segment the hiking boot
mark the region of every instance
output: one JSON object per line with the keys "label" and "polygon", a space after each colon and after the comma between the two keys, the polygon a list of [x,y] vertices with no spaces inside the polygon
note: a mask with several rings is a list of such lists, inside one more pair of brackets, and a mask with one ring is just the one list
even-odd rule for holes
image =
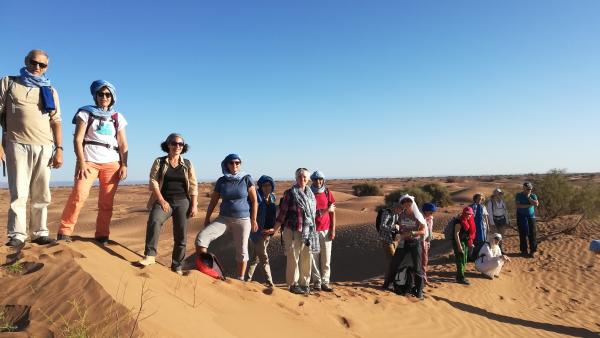
{"label": "hiking boot", "polygon": [[10,238],[8,242],[4,245],[15,248],[20,247],[24,245],[24,242],[18,239],[14,238]]}
{"label": "hiking boot", "polygon": [[272,288],[274,287],[274,283],[272,281],[268,280],[269,281],[265,281],[267,282],[265,283],[268,288]]}
{"label": "hiking boot", "polygon": [[155,256],[145,256],[144,259],[140,260],[138,263],[143,266],[148,266],[156,263],[155,260]]}
{"label": "hiking boot", "polygon": [[318,292],[322,290],[321,284],[313,284],[312,289],[313,291]]}
{"label": "hiking boot", "polygon": [[302,294],[308,295],[312,292],[310,292],[310,287],[308,286],[303,286],[305,287],[300,287],[301,291],[302,289]]}
{"label": "hiking boot", "polygon": [[415,295],[416,298],[420,300],[423,300],[424,298],[423,293],[422,291],[418,291]]}
{"label": "hiking boot", "polygon": [[48,236],[41,236],[39,237],[38,237],[34,240],[32,240],[32,243],[35,243],[39,245],[44,245],[53,244],[57,242]]}
{"label": "hiking boot", "polygon": [[109,237],[107,236],[103,236],[101,237],[96,237],[95,239],[100,245],[104,246],[108,245],[109,241]]}
{"label": "hiking boot", "polygon": [[304,292],[302,288],[300,286],[296,285],[291,285],[289,289],[290,292],[296,294],[304,294]]}
{"label": "hiking boot", "polygon": [[72,240],[70,236],[69,235],[59,234],[57,236],[57,241],[64,241],[68,243],[72,242]]}
{"label": "hiking boot", "polygon": [[320,287],[321,290],[327,292],[333,292],[333,288],[328,284],[322,284]]}

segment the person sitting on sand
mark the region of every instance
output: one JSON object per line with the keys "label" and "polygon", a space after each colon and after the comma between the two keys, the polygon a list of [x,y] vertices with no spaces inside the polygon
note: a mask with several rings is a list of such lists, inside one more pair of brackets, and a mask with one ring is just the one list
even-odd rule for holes
{"label": "person sitting on sand", "polygon": [[[525,182],[523,185],[523,191],[516,194],[515,199],[517,211],[517,224],[519,232],[520,248],[521,254],[525,256],[533,257],[537,249],[535,208],[539,206],[539,201],[537,195],[532,193],[533,185],[529,182]],[[528,251],[528,241],[529,243],[529,254]]]}
{"label": "person sitting on sand", "polygon": [[435,203],[425,203],[422,208],[423,213],[426,223],[426,229],[427,233],[425,237],[425,240],[421,241],[422,249],[423,280],[426,285],[429,285],[427,277],[428,257],[429,251],[433,237],[433,215],[437,209]]}
{"label": "person sitting on sand", "polygon": [[482,244],[487,241],[488,228],[489,220],[489,215],[487,209],[484,204],[485,196],[481,193],[476,193],[473,197],[473,203],[471,207],[474,213],[474,218],[476,235],[475,240],[475,247],[478,247]]}
{"label": "person sitting on sand", "polygon": [[[207,210],[203,230],[198,233],[195,243],[197,253],[206,253],[210,243],[229,230],[233,235],[237,265],[237,278],[243,281],[249,256],[248,251],[248,242],[250,231],[258,231],[257,216],[258,206],[256,189],[251,176],[241,171],[242,160],[238,154],[229,154],[221,163],[222,176],[216,182]],[[211,224],[211,216],[220,198],[221,202],[219,215]]]}
{"label": "person sitting on sand", "polygon": [[122,114],[114,110],[114,105],[117,101],[116,90],[112,84],[103,80],[95,80],[89,88],[95,104],[79,108],[71,123],[75,124],[74,144],[77,161],[76,165],[74,186],[62,213],[57,239],[69,242],[79,215],[95,179],[99,179],[98,213],[96,223],[95,239],[102,245],[106,245],[109,240],[109,227],[112,217],[114,197],[119,183],[127,177],[127,168],[128,148],[125,130],[127,122]]}
{"label": "person sitting on sand", "polygon": [[320,252],[313,254],[312,265],[312,281],[313,289],[317,291],[322,290],[328,292],[332,292],[333,290],[329,283],[330,283],[331,258],[332,242],[335,237],[335,199],[332,192],[326,187],[324,174],[320,171],[315,171],[310,177],[312,182],[311,188],[316,200],[316,230],[319,238]]}
{"label": "person sitting on sand", "polygon": [[400,237],[400,242],[391,263],[383,285],[384,290],[387,290],[390,284],[394,279],[399,265],[407,254],[411,255],[415,275],[413,295],[419,299],[423,299],[422,246],[420,241],[423,241],[427,232],[426,227],[426,221],[421,213],[413,196],[406,194],[398,198],[403,211],[399,214],[398,221]]}
{"label": "person sitting on sand", "polygon": [[263,268],[267,287],[274,287],[272,278],[267,249],[272,235],[264,234],[264,230],[272,229],[274,225],[277,211],[276,202],[276,197],[273,192],[275,188],[275,182],[270,176],[262,175],[257,182],[258,189],[257,194],[258,207],[257,218],[258,230],[250,234],[250,238],[253,244],[253,255],[248,270],[248,276],[247,281],[251,281],[257,266],[260,263]]}
{"label": "person sitting on sand", "polygon": [[305,168],[298,168],[295,173],[296,183],[284,193],[274,228],[264,232],[268,234],[276,233],[283,226],[284,251],[287,257],[286,270],[286,283],[293,294],[310,294],[309,284],[311,275],[311,254],[319,252],[320,248],[315,222],[316,210],[316,198],[308,185],[310,172]]}
{"label": "person sitting on sand", "polygon": [[156,158],[153,163],[150,172],[150,185],[151,195],[147,206],[150,211],[147,224],[144,257],[139,263],[144,266],[154,264],[157,253],[159,238],[162,226],[169,217],[173,217],[173,237],[174,241],[172,255],[171,270],[182,275],[182,262],[185,256],[187,232],[187,218],[193,217],[197,214],[198,194],[198,189],[195,171],[193,165],[188,159],[184,159],[182,155],[188,151],[189,147],[180,134],[171,133],[161,145],[161,149],[169,155]]}
{"label": "person sitting on sand", "polygon": [[505,262],[510,262],[510,258],[502,253],[500,245],[502,238],[502,234],[496,233],[491,236],[491,242],[487,242],[483,245],[478,254],[478,257],[475,262],[475,268],[491,280],[495,277],[499,277],[500,272]]}
{"label": "person sitting on sand", "polygon": [[460,217],[456,223],[454,232],[453,247],[457,270],[456,281],[461,284],[470,285],[469,281],[465,277],[465,272],[467,261],[468,249],[473,247],[473,241],[475,237],[475,224],[473,218],[473,211],[471,207],[465,207]]}
{"label": "person sitting on sand", "polygon": [[487,204],[487,209],[491,214],[489,221],[490,226],[494,226],[497,232],[504,236],[505,229],[510,223],[508,212],[504,198],[504,194],[502,190],[497,187],[493,192]]}

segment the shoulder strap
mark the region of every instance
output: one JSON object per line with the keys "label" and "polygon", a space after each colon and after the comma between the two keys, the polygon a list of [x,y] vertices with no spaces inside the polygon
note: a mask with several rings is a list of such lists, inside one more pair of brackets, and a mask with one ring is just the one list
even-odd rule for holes
{"label": "shoulder strap", "polygon": [[119,127],[118,114],[118,112],[116,112],[112,114],[111,117],[115,131],[115,138],[117,138],[118,131]]}
{"label": "shoulder strap", "polygon": [[16,76],[8,76],[8,88],[4,98],[5,103],[2,112],[0,112],[0,126],[1,124],[3,130],[5,130],[6,126],[6,120],[7,116],[6,112],[8,108],[6,103],[7,103],[9,98],[10,98],[12,102],[12,88],[14,84],[18,77]]}
{"label": "shoulder strap", "polygon": [[328,204],[328,206],[331,205],[330,192],[328,188],[327,189],[326,187],[324,192],[326,196]]}
{"label": "shoulder strap", "polygon": [[163,173],[166,163],[167,156],[164,156],[160,158],[158,173],[158,179],[161,180],[162,178]]}

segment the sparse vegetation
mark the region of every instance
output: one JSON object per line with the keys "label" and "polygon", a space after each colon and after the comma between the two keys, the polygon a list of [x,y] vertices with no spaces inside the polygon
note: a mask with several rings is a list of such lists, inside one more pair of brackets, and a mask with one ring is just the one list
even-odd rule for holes
{"label": "sparse vegetation", "polygon": [[370,183],[361,183],[363,184],[352,185],[353,193],[356,196],[379,196],[383,195],[383,193],[380,188],[380,187],[374,184]]}
{"label": "sparse vegetation", "polygon": [[428,202],[432,201],[432,196],[428,193],[417,187],[412,188],[395,190],[391,192],[385,196],[385,205],[389,207],[393,205],[402,195],[407,194],[414,196],[416,202],[419,207]]}
{"label": "sparse vegetation", "polygon": [[17,326],[14,325],[11,320],[8,319],[4,311],[0,311],[0,332],[14,332],[17,330]]}
{"label": "sparse vegetation", "polygon": [[452,203],[448,189],[444,186],[440,184],[436,183],[433,183],[422,186],[420,189],[427,193],[433,198],[429,201],[435,203],[439,207],[445,207],[451,205]]}
{"label": "sparse vegetation", "polygon": [[17,275],[21,274],[23,272],[24,268],[23,264],[20,262],[16,262],[12,264],[5,267],[6,271],[10,273],[10,274]]}

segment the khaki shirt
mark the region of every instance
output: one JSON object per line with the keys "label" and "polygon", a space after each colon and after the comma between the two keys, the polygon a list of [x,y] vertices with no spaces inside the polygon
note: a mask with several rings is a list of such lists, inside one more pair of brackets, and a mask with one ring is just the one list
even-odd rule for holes
{"label": "khaki shirt", "polygon": [[14,80],[9,96],[9,78],[5,77],[0,80],[0,114],[6,114],[6,124],[5,128],[7,141],[25,144],[38,145],[44,145],[53,144],[54,140],[50,123],[52,121],[57,122],[61,122],[60,105],[58,95],[56,90],[52,88],[56,109],[57,110],[47,113],[43,110],[43,104],[41,100],[40,89],[27,87],[21,84],[18,79]]}

